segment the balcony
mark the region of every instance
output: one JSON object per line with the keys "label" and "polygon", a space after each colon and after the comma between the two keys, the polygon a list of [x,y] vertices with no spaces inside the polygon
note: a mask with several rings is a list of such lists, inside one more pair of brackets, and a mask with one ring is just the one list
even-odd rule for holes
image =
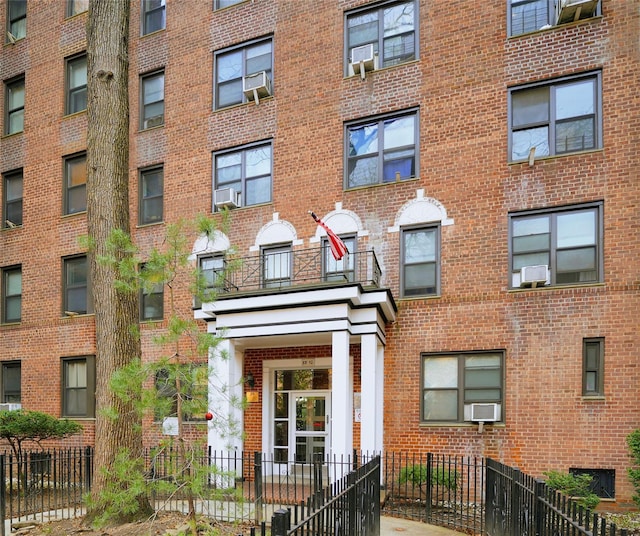
{"label": "balcony", "polygon": [[381,272],[374,250],[349,253],[339,261],[335,261],[328,246],[301,250],[281,250],[273,252],[263,252],[261,255],[225,260],[224,279],[221,285],[222,291],[218,293],[217,299],[231,298],[239,293],[270,293],[302,287],[310,287],[323,288],[340,285],[358,284],[365,288],[380,288]]}

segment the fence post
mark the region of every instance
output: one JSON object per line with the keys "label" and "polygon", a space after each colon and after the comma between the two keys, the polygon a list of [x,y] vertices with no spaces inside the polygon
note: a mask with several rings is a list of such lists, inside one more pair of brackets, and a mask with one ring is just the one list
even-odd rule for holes
{"label": "fence post", "polygon": [[[542,534],[544,524],[545,516],[543,500],[544,492],[546,484],[543,480],[536,479],[534,487],[534,512],[535,534]],[[595,534],[595,527],[594,532]]]}
{"label": "fence post", "polygon": [[433,455],[430,451],[428,454],[427,452],[426,473],[426,479],[425,488],[426,500],[425,498],[426,506],[426,513],[425,511],[426,518],[425,520],[428,524],[431,520],[432,508],[432,485],[433,463]]}
{"label": "fence post", "polygon": [[87,492],[91,490],[92,480],[92,464],[93,454],[91,446],[85,446],[84,466],[85,480],[84,485]]}
{"label": "fence post", "polygon": [[4,454],[0,454],[0,510],[1,516],[0,535],[5,536],[6,503],[6,457]]}
{"label": "fence post", "polygon": [[254,452],[254,494],[255,498],[254,502],[255,512],[255,521],[258,526],[262,522],[263,508],[262,482],[263,478],[262,457],[262,452]]}
{"label": "fence post", "polygon": [[271,529],[272,536],[287,536],[287,533],[290,527],[290,511],[285,509],[279,509],[274,512],[272,516]]}
{"label": "fence post", "polygon": [[522,475],[520,469],[514,468],[512,476],[510,494],[509,517],[509,524],[511,528],[511,534],[518,534],[519,524],[520,520],[518,514],[520,511],[520,484],[522,480]]}

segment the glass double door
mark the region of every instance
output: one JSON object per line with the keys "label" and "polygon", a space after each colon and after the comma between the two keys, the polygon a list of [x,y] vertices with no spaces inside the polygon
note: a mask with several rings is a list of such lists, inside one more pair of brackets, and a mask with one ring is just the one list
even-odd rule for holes
{"label": "glass double door", "polygon": [[308,464],[313,462],[315,456],[320,456],[323,460],[330,444],[330,392],[312,391],[292,391],[285,393],[275,393],[276,399],[274,446],[275,460],[280,463]]}

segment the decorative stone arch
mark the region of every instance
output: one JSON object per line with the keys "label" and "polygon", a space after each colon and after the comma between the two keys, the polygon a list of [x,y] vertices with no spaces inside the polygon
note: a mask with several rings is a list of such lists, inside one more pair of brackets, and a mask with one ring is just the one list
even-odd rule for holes
{"label": "decorative stone arch", "polygon": [[424,223],[435,222],[440,222],[442,226],[454,225],[453,219],[448,218],[446,208],[440,202],[433,198],[428,197],[424,197],[424,189],[418,189],[416,193],[416,198],[405,203],[398,211],[393,226],[388,228],[388,232],[398,232],[402,226]]}
{"label": "decorative stone arch", "polygon": [[205,234],[200,235],[194,242],[189,260],[194,260],[199,256],[207,254],[226,252],[230,247],[230,240],[225,234],[218,230],[214,230],[212,237]]}
{"label": "decorative stone arch", "polygon": [[254,245],[250,247],[250,251],[259,251],[261,246],[282,243],[292,243],[293,246],[302,244],[304,242],[297,238],[297,233],[294,226],[288,221],[279,219],[279,213],[274,212],[272,221],[265,224],[258,232]]}
{"label": "decorative stone arch", "polygon": [[[338,202],[335,209],[323,217],[318,216],[328,227],[338,235],[355,234],[358,236],[367,236],[369,231],[363,230],[362,221],[356,213],[342,208],[342,203]],[[318,225],[314,236],[309,239],[310,243],[317,243],[321,241],[322,237],[326,236],[326,231]]]}

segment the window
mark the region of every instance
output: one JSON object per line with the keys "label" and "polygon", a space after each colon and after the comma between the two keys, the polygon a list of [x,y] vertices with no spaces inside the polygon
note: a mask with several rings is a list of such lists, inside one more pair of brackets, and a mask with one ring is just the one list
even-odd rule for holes
{"label": "window", "polygon": [[155,72],[141,77],[141,100],[141,129],[147,129],[164,125],[164,72]]}
{"label": "window", "polygon": [[23,76],[19,78],[6,83],[6,103],[5,108],[6,112],[5,121],[5,134],[15,134],[24,130],[24,116],[25,94],[25,80]]}
{"label": "window", "polygon": [[291,244],[268,247],[262,248],[263,273],[263,288],[276,288],[284,286],[289,286],[291,283],[291,273],[292,257]]}
{"label": "window", "polygon": [[12,42],[26,37],[27,0],[8,0],[7,7],[8,7],[7,26],[7,42]]}
{"label": "window", "polygon": [[223,281],[220,279],[224,278],[224,257],[221,255],[217,255],[213,256],[199,257],[199,264],[200,272],[204,280],[205,294],[203,298],[208,299],[209,297],[213,298],[218,290],[223,288]]}
{"label": "window", "polygon": [[15,267],[10,267],[2,269],[2,323],[13,323],[21,321],[22,289],[22,268],[19,266]]}
{"label": "window", "polygon": [[401,276],[402,297],[412,297],[439,294],[439,265],[440,239],[439,227],[403,229],[401,235],[401,259],[402,265]]}
{"label": "window", "polygon": [[422,422],[465,422],[465,407],[473,403],[502,403],[503,395],[503,351],[451,354],[423,354],[422,359]]}
{"label": "window", "polygon": [[76,15],[87,11],[88,9],[89,0],[68,0],[67,7],[67,16],[71,17]]}
{"label": "window", "polygon": [[143,321],[162,320],[164,315],[164,309],[163,305],[164,295],[164,280],[162,280],[162,275],[155,272],[152,273],[148,266],[143,264],[141,267],[141,272],[145,272],[144,283],[140,293],[140,319]]}
{"label": "window", "polygon": [[222,9],[239,3],[245,0],[215,0],[215,9]]}
{"label": "window", "polygon": [[62,358],[62,417],[95,417],[95,360],[94,356],[84,356],[85,357]]}
{"label": "window", "polygon": [[[159,421],[167,417],[176,417],[178,412],[177,408],[179,394],[180,397],[183,421],[197,421],[203,419],[208,397],[208,366],[200,364],[181,364],[159,370],[155,376],[155,385],[160,402],[156,410],[155,419]],[[177,385],[178,378],[180,382],[180,392],[178,392]]]}
{"label": "window", "polygon": [[14,362],[4,362],[2,365],[2,403],[21,403],[21,364],[18,360]]}
{"label": "window", "polygon": [[63,259],[63,280],[64,284],[63,295],[63,310],[65,314],[84,314],[92,312],[92,297],[90,291],[90,284],[87,257],[83,255]]}
{"label": "window", "polygon": [[273,86],[273,73],[272,40],[268,39],[243,45],[243,46],[219,52],[215,55],[215,105],[216,109],[247,102],[243,92],[243,77],[260,72],[265,71]]}
{"label": "window", "polygon": [[511,287],[525,286],[526,282],[521,280],[521,271],[523,267],[544,265],[550,269],[550,285],[557,285],[600,282],[603,278],[602,241],[602,205],[598,203],[543,211],[534,211],[510,215],[510,233]]}
{"label": "window", "polygon": [[85,53],[66,60],[66,83],[67,87],[66,96],[66,115],[72,114],[86,110],[87,104],[87,58]]}
{"label": "window", "polygon": [[573,5],[564,6],[562,10],[556,10],[557,0],[509,0],[509,35],[513,36],[540,30],[550,25],[554,25],[592,17],[599,13],[599,2],[595,0],[590,0],[578,2],[572,2]]}
{"label": "window", "polygon": [[4,174],[3,179],[3,209],[2,228],[11,228],[23,225],[23,170],[18,170]]}
{"label": "window", "polygon": [[416,163],[418,128],[417,114],[413,112],[408,114],[392,117],[385,117],[363,123],[348,125],[346,129],[346,148],[347,162],[345,168],[347,169],[346,186],[348,188],[406,180],[417,176]]}
{"label": "window", "polygon": [[615,469],[598,469],[576,468],[569,468],[569,473],[576,476],[584,474],[588,475],[592,477],[591,485],[589,486],[589,490],[601,498],[608,499],[615,499]]}
{"label": "window", "polygon": [[165,0],[143,0],[142,5],[143,29],[142,34],[146,35],[166,28],[166,11]]}
{"label": "window", "polygon": [[583,396],[604,396],[604,338],[589,338],[583,340],[583,383],[582,392]]}
{"label": "window", "polygon": [[589,150],[602,147],[600,102],[601,98],[601,77],[599,73],[578,77],[566,78],[552,83],[510,89],[510,161],[529,160],[530,150],[535,149],[535,158]]}
{"label": "window", "polygon": [[322,241],[323,259],[323,276],[326,281],[351,282],[355,282],[355,266],[357,255],[356,237],[340,237],[348,249],[348,253],[340,260],[336,260],[332,254],[328,239],[324,236]]}
{"label": "window", "polygon": [[155,167],[140,171],[140,194],[139,221],[141,225],[161,222],[163,219],[163,167]]}
{"label": "window", "polygon": [[347,62],[350,61],[352,48],[372,44],[374,53],[378,54],[380,67],[388,67],[416,59],[416,21],[418,20],[415,1],[407,2],[385,2],[373,9],[360,10],[347,14],[346,24],[347,46]]}
{"label": "window", "polygon": [[244,148],[216,154],[214,158],[214,189],[232,188],[241,194],[241,205],[246,206],[270,202],[272,193],[272,144],[270,143],[248,146]]}
{"label": "window", "polygon": [[65,176],[64,191],[64,214],[73,214],[86,211],[87,206],[86,187],[87,178],[86,157],[86,153],[80,154],[65,158],[64,165]]}

